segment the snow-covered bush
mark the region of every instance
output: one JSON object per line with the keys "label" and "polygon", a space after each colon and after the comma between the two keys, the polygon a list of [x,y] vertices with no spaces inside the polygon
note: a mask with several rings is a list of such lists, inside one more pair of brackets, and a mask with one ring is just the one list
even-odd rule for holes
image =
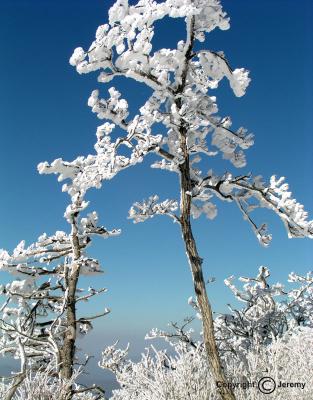
{"label": "snow-covered bush", "polygon": [[[129,360],[120,363],[119,368],[115,371],[117,380],[121,387],[121,389],[113,391],[112,400],[129,400],[133,399],[140,400],[183,400],[187,399],[194,400],[207,400],[214,397],[208,397],[208,393],[215,393],[216,389],[202,344],[195,348],[186,346],[181,341],[173,345],[174,350],[174,354],[170,355],[163,351],[157,351],[153,346],[144,353],[140,362],[136,363]],[[103,353],[103,358],[100,366],[105,367],[110,367],[110,360]]]}
{"label": "snow-covered bush", "polygon": [[[240,363],[235,356],[232,363],[227,363],[227,375],[231,377],[230,382],[256,382],[256,387],[247,389],[240,386],[235,390],[237,400],[255,400],[264,399],[287,400],[310,400],[313,390],[313,376],[311,367],[313,364],[313,328],[301,327],[286,332],[283,336],[273,340],[269,346],[256,346],[247,352],[245,362]],[[262,382],[266,377],[270,377],[273,381],[266,384],[262,387]],[[267,393],[262,394],[261,390],[268,391],[274,390],[271,394]],[[274,388],[273,380],[277,386]]]}
{"label": "snow-covered bush", "polygon": [[[47,368],[34,371],[28,371],[25,378],[17,388],[15,393],[12,398],[12,400],[86,400],[96,400],[103,397],[99,397],[99,393],[101,393],[97,387],[93,391],[89,389],[88,391],[83,387],[76,384],[77,377],[79,376],[79,371],[75,371],[71,378],[72,379],[62,379],[53,374],[54,366],[50,364]],[[11,388],[11,385],[7,385],[3,384],[0,388],[1,400],[5,399]],[[72,387],[72,392],[70,395],[69,393]]]}
{"label": "snow-covered bush", "polygon": [[284,333],[300,326],[309,327],[313,328],[312,319],[313,295],[313,280],[312,271],[303,276],[293,273],[289,274],[288,281],[292,286],[288,291],[281,283],[269,284],[270,271],[267,267],[261,266],[258,275],[254,278],[242,277],[238,279],[244,283],[242,288],[237,287],[234,283],[233,275],[224,281],[239,302],[245,304],[241,309],[235,309],[229,304],[230,314],[219,314],[215,319],[215,333],[219,346],[220,353],[224,353],[227,359],[227,354],[234,353],[244,355],[254,347],[261,345],[265,346],[272,343],[273,339],[282,337]]}
{"label": "snow-covered bush", "polygon": [[[313,363],[313,330],[312,319],[308,312],[313,301],[312,282],[312,272],[303,277],[294,273],[289,274],[289,282],[298,283],[297,287],[286,290],[282,284],[269,284],[270,271],[265,267],[260,267],[258,275],[254,278],[240,278],[245,284],[241,290],[232,283],[233,277],[226,279],[225,282],[237,299],[244,303],[244,307],[240,309],[230,308],[231,313],[219,315],[215,320],[215,333],[225,375],[229,384],[234,384],[233,388],[237,400],[257,400],[265,398],[281,400],[295,399],[308,400],[313,388],[313,375],[310,367]],[[186,400],[221,400],[217,388],[217,382],[213,375],[205,353],[204,342],[193,340],[193,329],[187,328],[194,318],[186,318],[182,326],[172,322],[172,330],[168,332],[155,329],[148,334],[147,339],[163,338],[171,347],[166,350],[158,350],[152,345],[137,363],[127,359],[127,349],[120,350],[114,345],[105,349],[102,354],[102,360],[99,365],[114,372],[121,389],[114,390],[112,400]],[[197,301],[188,300],[190,304],[198,311]],[[263,393],[274,388],[273,393]]]}
{"label": "snow-covered bush", "polygon": [[2,382],[0,380],[0,398],[3,399],[5,398],[5,393],[6,393],[8,389],[7,385],[6,385]]}
{"label": "snow-covered bush", "polygon": [[[303,327],[285,333],[282,337],[273,340],[271,344],[267,346],[257,345],[246,353],[244,362],[241,362],[233,353],[223,365],[229,383],[235,384],[234,392],[237,400],[258,400],[262,399],[289,400],[309,400],[313,390],[313,376],[311,367],[313,363],[313,328]],[[173,352],[159,351],[152,347],[143,354],[140,362],[136,363],[129,360],[120,361],[119,368],[115,370],[117,379],[121,388],[113,391],[112,400],[221,400],[216,390],[216,382],[211,373],[202,345],[188,346],[180,341],[173,344]],[[276,387],[272,394],[263,394],[258,387],[264,377],[270,377],[275,381]],[[303,386],[287,387],[279,387],[280,383],[298,383]],[[105,367],[110,364],[110,360],[104,355],[101,366]],[[265,385],[264,390],[272,388]]]}
{"label": "snow-covered bush", "polygon": [[[115,345],[105,349],[102,356],[101,367],[110,369],[115,372],[120,388],[113,391],[112,400],[221,400],[216,390],[216,382],[210,371],[202,342],[175,341],[171,339],[171,347],[170,351],[158,350],[153,346],[146,350],[139,362],[134,362],[126,359],[127,351],[116,349]],[[298,327],[284,333],[281,337],[274,338],[268,346],[258,344],[246,351],[244,360],[239,358],[232,352],[227,359],[227,364],[222,357],[225,374],[229,383],[234,384],[234,392],[237,400],[259,400],[263,399],[282,400],[309,400],[313,389],[313,375],[310,367],[313,363],[313,329],[308,327]],[[17,390],[12,400],[68,400],[68,388],[73,386],[72,400],[92,400],[105,399],[104,395],[96,388],[85,392],[85,388],[75,383],[78,373],[74,374],[71,380],[61,379],[51,376],[51,371],[47,369],[35,373],[29,372],[24,380]],[[263,394],[259,387],[267,376],[274,380],[260,387],[263,391],[275,389],[272,394]],[[2,384],[0,388],[1,399],[5,399],[9,386]],[[274,381],[277,387],[272,386]],[[289,383],[289,387],[283,386]]]}

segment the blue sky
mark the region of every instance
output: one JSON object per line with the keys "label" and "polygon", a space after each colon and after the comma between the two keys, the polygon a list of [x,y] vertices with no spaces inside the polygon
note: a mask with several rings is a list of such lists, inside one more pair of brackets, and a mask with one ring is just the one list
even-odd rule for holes
{"label": "blue sky", "polygon": [[[0,247],[12,250],[21,239],[31,242],[43,232],[68,229],[63,215],[68,199],[54,176],[39,176],[35,170],[38,162],[61,157],[68,160],[92,152],[96,128],[100,123],[86,105],[90,92],[99,86],[94,75],[79,76],[67,61],[76,46],[88,47],[98,26],[106,21],[108,7],[114,3],[110,0],[2,0],[0,4],[0,48],[2,59],[0,66],[0,129],[1,134],[0,161],[1,196],[0,201]],[[207,47],[214,50],[223,50],[233,67],[245,67],[251,71],[252,82],[245,97],[237,99],[225,83],[212,94],[217,95],[221,115],[231,115],[235,127],[244,126],[255,134],[255,146],[247,152],[248,166],[244,169],[267,178],[273,174],[285,176],[295,196],[313,216],[313,138],[312,134],[313,124],[313,37],[312,32],[313,4],[311,0],[304,0],[298,4],[290,0],[235,1],[223,0],[223,4],[231,19],[231,30],[214,32],[207,37]],[[103,302],[93,303],[94,308],[108,306],[113,312],[98,324],[93,336],[101,346],[119,337],[124,343],[129,337],[137,352],[143,345],[142,336],[153,327],[165,327],[168,321],[177,321],[192,313],[186,299],[193,294],[191,279],[178,226],[162,216],[136,226],[126,219],[131,203],[156,193],[162,198],[175,197],[178,188],[176,175],[149,168],[149,159],[141,165],[126,171],[104,185],[103,190],[90,192],[91,207],[99,212],[103,224],[109,228],[120,228],[124,231],[120,237],[96,242],[89,252],[101,260],[106,273],[96,284],[107,286],[110,292],[102,297]],[[213,222],[203,218],[194,222],[194,230],[204,262],[205,275],[217,277],[217,282],[209,287],[209,296],[216,311],[223,311],[232,298],[222,281],[229,275],[254,275],[259,265],[266,265],[271,268],[273,280],[285,281],[288,273],[292,271],[303,273],[313,268],[312,243],[309,239],[288,239],[281,222],[269,212],[259,212],[257,220],[268,222],[273,238],[271,246],[264,250],[234,204],[218,204],[220,214]],[[157,23],[158,32],[155,41],[156,47],[172,47],[185,36],[184,25],[175,19]],[[113,83],[127,98],[134,112],[149,93],[143,86],[127,80],[119,80]],[[226,161],[213,161],[214,168],[220,172],[232,169]],[[101,93],[105,95],[108,87],[101,86]]]}

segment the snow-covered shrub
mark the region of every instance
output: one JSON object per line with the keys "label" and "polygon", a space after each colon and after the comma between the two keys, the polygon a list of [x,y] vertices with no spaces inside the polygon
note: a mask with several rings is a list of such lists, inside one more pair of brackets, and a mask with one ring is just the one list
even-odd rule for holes
{"label": "snow-covered shrub", "polygon": [[242,277],[238,279],[244,283],[242,288],[237,287],[234,283],[233,275],[224,281],[239,302],[245,305],[240,309],[235,309],[229,305],[230,313],[218,315],[215,319],[215,330],[220,352],[225,353],[224,358],[230,353],[241,353],[244,355],[255,346],[271,344],[274,338],[282,337],[284,333],[299,326],[313,327],[312,320],[313,296],[313,280],[312,271],[303,276],[292,273],[288,277],[288,282],[296,286],[288,290],[281,283],[269,284],[270,271],[267,267],[261,266],[258,274],[255,278]]}
{"label": "snow-covered shrub", "polygon": [[[227,372],[232,382],[256,382],[256,388],[245,389],[240,386],[235,390],[237,400],[257,400],[262,399],[289,400],[295,399],[300,400],[308,400],[312,398],[313,388],[313,376],[312,372],[313,358],[313,329],[301,327],[287,332],[280,338],[276,339],[268,346],[257,346],[249,351],[246,355],[245,362],[239,362],[235,356],[232,363],[227,364]],[[262,394],[258,386],[266,376],[274,380],[276,387],[273,386],[273,381],[265,385],[264,389],[274,392],[267,394]]]}
{"label": "snow-covered shrub", "polygon": [[[236,355],[232,354],[224,365],[225,372],[229,382],[238,386],[233,389],[237,400],[258,400],[262,399],[289,400],[309,400],[313,389],[313,376],[311,367],[313,363],[313,328],[301,328],[286,332],[282,337],[276,339],[268,346],[256,346],[248,351],[244,360],[240,360]],[[169,354],[165,351],[159,351],[152,347],[143,354],[140,362],[136,363],[125,359],[116,370],[116,376],[121,388],[113,391],[112,400],[220,400],[216,387],[216,383],[210,372],[207,359],[202,345],[199,344],[195,347],[179,342],[173,345],[173,354]],[[270,377],[275,381],[276,387],[272,394],[263,394],[258,387],[259,382],[266,377]],[[286,384],[300,384],[305,386],[285,387],[278,386]],[[101,365],[104,367],[109,364],[109,360],[104,358]]]}
{"label": "snow-covered shrub", "polygon": [[8,388],[6,384],[5,383],[0,381],[0,397],[1,399],[4,398],[5,394],[6,393]]}
{"label": "snow-covered shrub", "polygon": [[[213,397],[208,397],[208,393],[215,393],[215,388],[214,381],[208,367],[208,363],[202,344],[195,348],[187,346],[181,342],[174,344],[174,354],[170,355],[165,351],[158,351],[152,346],[143,354],[140,362],[136,363],[129,360],[124,360],[115,371],[116,377],[121,389],[113,391],[112,400],[128,400],[132,399],[141,400],[183,400],[187,399],[194,400],[206,400],[215,398]],[[110,368],[111,360],[103,356],[100,366],[104,368]]]}
{"label": "snow-covered shrub", "polygon": [[[21,384],[17,388],[10,399],[15,400],[94,400],[104,399],[104,396],[101,397],[101,392],[96,388],[90,388],[88,389],[76,384],[76,381],[81,371],[75,371],[70,380],[58,378],[56,374],[52,373],[54,369],[51,363],[47,368],[38,370],[35,372],[29,370]],[[0,384],[0,390],[1,400],[7,399],[8,394],[12,386],[9,384]],[[72,395],[69,393],[72,387]]]}
{"label": "snow-covered shrub", "polygon": [[[215,333],[225,375],[235,393],[237,400],[257,400],[261,399],[290,400],[296,398],[300,400],[309,400],[313,389],[313,376],[311,366],[313,362],[313,331],[312,318],[309,312],[313,303],[312,287],[313,283],[312,272],[302,276],[293,273],[289,274],[289,282],[299,285],[288,290],[280,283],[269,284],[270,271],[262,265],[256,278],[240,278],[244,283],[243,288],[237,288],[233,282],[234,277],[228,278],[225,282],[237,299],[245,304],[241,309],[230,308],[231,313],[219,315],[215,320]],[[187,328],[194,318],[187,318],[182,326],[172,322],[172,330],[168,332],[155,329],[145,338],[149,339],[162,338],[170,345],[170,351],[158,350],[151,346],[137,363],[127,359],[127,350],[116,349],[116,344],[103,350],[100,367],[113,371],[121,388],[114,391],[112,400],[186,400],[220,400],[217,388],[217,383],[212,374],[202,341],[193,340],[193,330]],[[276,384],[273,393],[263,394],[258,387],[262,384],[266,385],[260,389],[271,391]],[[197,302],[189,298],[190,305],[198,311]],[[264,381],[267,377],[271,378],[269,382]]]}

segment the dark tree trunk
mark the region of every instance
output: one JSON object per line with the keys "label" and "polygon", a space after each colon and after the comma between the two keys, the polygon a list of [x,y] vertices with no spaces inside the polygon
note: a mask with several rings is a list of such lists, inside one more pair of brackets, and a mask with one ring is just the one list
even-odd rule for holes
{"label": "dark tree trunk", "polygon": [[180,165],[180,176],[181,194],[180,205],[181,217],[180,215],[182,235],[185,244],[186,252],[190,265],[194,286],[194,288],[200,312],[202,319],[204,344],[212,374],[216,382],[220,382],[224,388],[216,388],[223,400],[235,400],[235,397],[231,389],[227,387],[227,382],[222,367],[214,335],[214,324],[211,306],[207,295],[205,283],[202,270],[202,260],[199,256],[195,240],[193,236],[190,219],[191,203],[192,199],[191,197],[192,185],[190,175],[189,157],[186,139],[186,132],[183,128],[181,131],[181,147],[184,154],[185,162]]}
{"label": "dark tree trunk", "polygon": [[71,272],[68,281],[68,293],[66,311],[66,319],[67,329],[64,338],[63,346],[61,350],[61,360],[60,375],[62,378],[69,379],[71,378],[73,371],[74,358],[75,354],[76,330],[76,289],[79,276],[79,271],[78,266],[74,265],[75,270]]}
{"label": "dark tree trunk", "polygon": [[[80,266],[78,262],[81,255],[80,245],[78,236],[78,232],[76,224],[76,216],[74,216],[74,220],[72,224],[72,263],[65,268],[69,268],[65,272],[65,282],[67,290],[68,290],[66,304],[66,322],[67,328],[64,337],[63,346],[60,352],[60,359],[61,363],[60,370],[60,378],[71,379],[73,372],[73,368],[75,359],[76,343],[76,293],[80,272]],[[65,399],[70,399],[72,396],[72,388],[69,386],[69,391]]]}

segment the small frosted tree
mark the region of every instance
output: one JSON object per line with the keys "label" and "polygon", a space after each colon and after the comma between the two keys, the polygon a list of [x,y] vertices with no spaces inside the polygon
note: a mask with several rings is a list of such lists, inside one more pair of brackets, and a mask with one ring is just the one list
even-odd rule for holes
{"label": "small frosted tree", "polygon": [[[59,174],[58,181],[67,180],[62,189],[72,197],[64,215],[69,225],[70,232],[59,231],[49,236],[45,233],[34,243],[27,247],[24,241],[20,242],[11,254],[4,250],[0,250],[0,270],[7,272],[18,278],[0,287],[0,292],[5,298],[0,310],[0,354],[12,356],[20,361],[20,372],[12,376],[13,382],[8,388],[5,399],[12,399],[18,387],[31,372],[41,371],[46,366],[54,366],[53,373],[65,382],[73,382],[73,373],[76,365],[85,365],[89,359],[81,360],[76,347],[77,335],[86,335],[92,327],[93,320],[108,314],[109,310],[105,308],[98,313],[79,317],[79,305],[106,291],[106,289],[90,287],[85,289],[79,287],[80,276],[97,275],[102,273],[99,261],[88,256],[87,247],[91,245],[94,236],[109,237],[120,234],[119,230],[110,231],[98,224],[98,216],[96,211],[83,215],[89,203],[85,199],[86,192],[93,187],[101,187],[103,177],[112,176],[111,165],[111,154],[108,149],[109,145],[103,132],[111,127],[105,126],[97,131],[96,154],[78,158],[70,163],[59,158],[50,164],[46,162],[39,164],[38,169],[41,174]],[[73,389],[71,384],[66,383],[67,390],[66,395],[70,396],[78,391]],[[89,389],[102,392],[101,388],[92,387]]]}
{"label": "small frosted tree", "polygon": [[[253,145],[253,135],[243,128],[232,129],[231,117],[218,117],[216,99],[211,93],[225,76],[235,95],[239,97],[244,95],[249,82],[248,71],[242,68],[232,69],[223,52],[199,49],[198,43],[205,41],[206,34],[217,28],[224,30],[229,28],[229,21],[218,0],[167,0],[163,1],[141,0],[132,5],[126,0],[117,0],[109,11],[109,22],[97,28],[96,37],[87,51],[80,47],[75,49],[70,61],[80,74],[101,70],[97,81],[106,84],[119,75],[146,84],[152,91],[151,97],[142,105],[137,115],[130,117],[127,102],[114,87],[109,88],[109,99],[100,99],[98,89],[92,93],[88,103],[98,118],[111,120],[114,124],[126,131],[126,136],[119,140],[143,155],[153,152],[162,159],[152,164],[152,168],[160,168],[177,174],[180,184],[179,202],[175,199],[158,202],[158,196],[154,195],[142,203],[135,203],[128,216],[136,222],[142,222],[158,214],[167,215],[177,222],[180,228],[191,270],[197,302],[202,319],[205,347],[210,366],[216,380],[225,381],[214,337],[212,310],[208,300],[202,268],[202,263],[192,231],[191,218],[198,218],[202,213],[212,220],[217,214],[217,209],[212,200],[216,197],[221,200],[235,203],[251,226],[261,244],[267,246],[271,239],[265,224],[257,226],[250,213],[258,207],[264,207],[272,210],[281,218],[290,237],[313,237],[313,224],[307,220],[307,214],[300,203],[294,200],[284,179],[273,176],[268,184],[264,183],[262,177],[249,174],[234,175],[230,173],[217,174],[211,170],[203,172],[196,166],[203,156],[209,161],[211,157],[219,155],[239,169],[246,165],[244,151]],[[184,19],[186,26],[186,38],[178,42],[175,49],[162,49],[153,51],[152,41],[155,23],[166,17]],[[221,393],[223,399],[235,399],[232,391],[227,389]],[[160,123],[165,127],[162,134],[151,136]],[[131,139],[138,143],[131,145]],[[116,163],[112,157],[112,167]]]}

